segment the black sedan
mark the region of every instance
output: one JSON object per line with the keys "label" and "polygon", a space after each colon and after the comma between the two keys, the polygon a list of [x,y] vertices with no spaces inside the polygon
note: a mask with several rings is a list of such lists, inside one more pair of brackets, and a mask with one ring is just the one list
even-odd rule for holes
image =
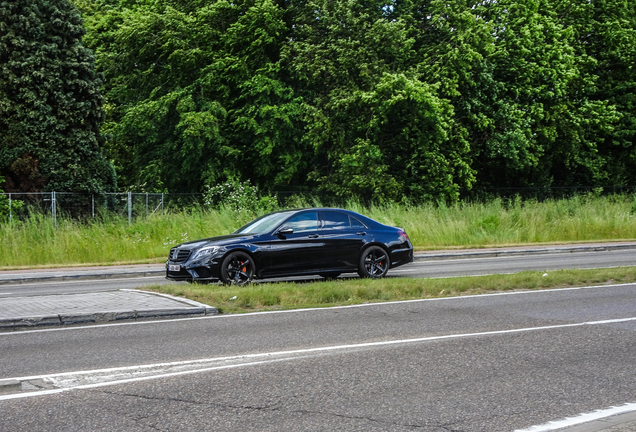
{"label": "black sedan", "polygon": [[319,275],[326,278],[334,278],[342,273],[356,272],[362,277],[378,278],[385,276],[388,270],[413,261],[413,247],[405,231],[401,228],[387,226],[352,211],[330,208],[312,208],[280,211],[261,216],[231,234],[181,244],[171,249],[166,264],[167,278],[173,280],[211,282],[220,280],[224,283],[242,285],[256,278],[264,278],[305,275]]}

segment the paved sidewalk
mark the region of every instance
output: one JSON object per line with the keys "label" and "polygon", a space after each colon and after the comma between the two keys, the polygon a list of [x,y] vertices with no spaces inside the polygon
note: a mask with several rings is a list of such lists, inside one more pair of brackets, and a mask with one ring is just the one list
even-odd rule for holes
{"label": "paved sidewalk", "polygon": [[158,293],[136,290],[121,289],[113,291],[91,293],[0,298],[0,329],[12,329],[41,326],[53,326],[69,324],[102,323],[124,320],[134,320],[158,317],[193,316],[211,315],[218,313],[216,308],[194,301]]}

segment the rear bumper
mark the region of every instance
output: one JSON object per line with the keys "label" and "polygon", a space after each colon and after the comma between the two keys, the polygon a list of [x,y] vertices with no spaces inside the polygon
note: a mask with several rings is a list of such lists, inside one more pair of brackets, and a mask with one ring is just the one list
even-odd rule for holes
{"label": "rear bumper", "polygon": [[392,251],[391,256],[391,268],[397,267],[406,264],[410,263],[414,261],[414,252],[412,248],[407,248],[405,249],[400,249]]}

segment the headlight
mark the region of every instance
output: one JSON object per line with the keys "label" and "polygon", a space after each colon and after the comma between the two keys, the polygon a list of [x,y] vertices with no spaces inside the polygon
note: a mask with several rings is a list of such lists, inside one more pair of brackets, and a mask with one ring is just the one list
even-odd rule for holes
{"label": "headlight", "polygon": [[218,246],[213,246],[209,247],[205,247],[200,249],[196,251],[191,259],[192,260],[203,259],[201,258],[211,257],[217,254],[217,253],[224,252],[225,248]]}

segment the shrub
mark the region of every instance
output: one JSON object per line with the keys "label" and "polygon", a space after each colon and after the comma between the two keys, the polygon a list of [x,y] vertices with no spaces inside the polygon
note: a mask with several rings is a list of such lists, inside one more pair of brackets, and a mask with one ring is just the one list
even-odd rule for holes
{"label": "shrub", "polygon": [[236,213],[237,219],[241,219],[246,214],[251,214],[269,212],[278,208],[278,201],[276,196],[268,195],[261,195],[257,186],[252,186],[249,180],[242,182],[235,179],[230,179],[224,183],[213,186],[207,185],[204,194],[204,205],[219,209],[223,207],[232,210]]}
{"label": "shrub", "polygon": [[[23,202],[19,200],[11,200],[10,202],[8,195],[6,195],[0,187],[0,220],[9,219],[10,214],[14,215],[20,213],[24,206]],[[4,178],[0,176],[0,184],[4,183]]]}

